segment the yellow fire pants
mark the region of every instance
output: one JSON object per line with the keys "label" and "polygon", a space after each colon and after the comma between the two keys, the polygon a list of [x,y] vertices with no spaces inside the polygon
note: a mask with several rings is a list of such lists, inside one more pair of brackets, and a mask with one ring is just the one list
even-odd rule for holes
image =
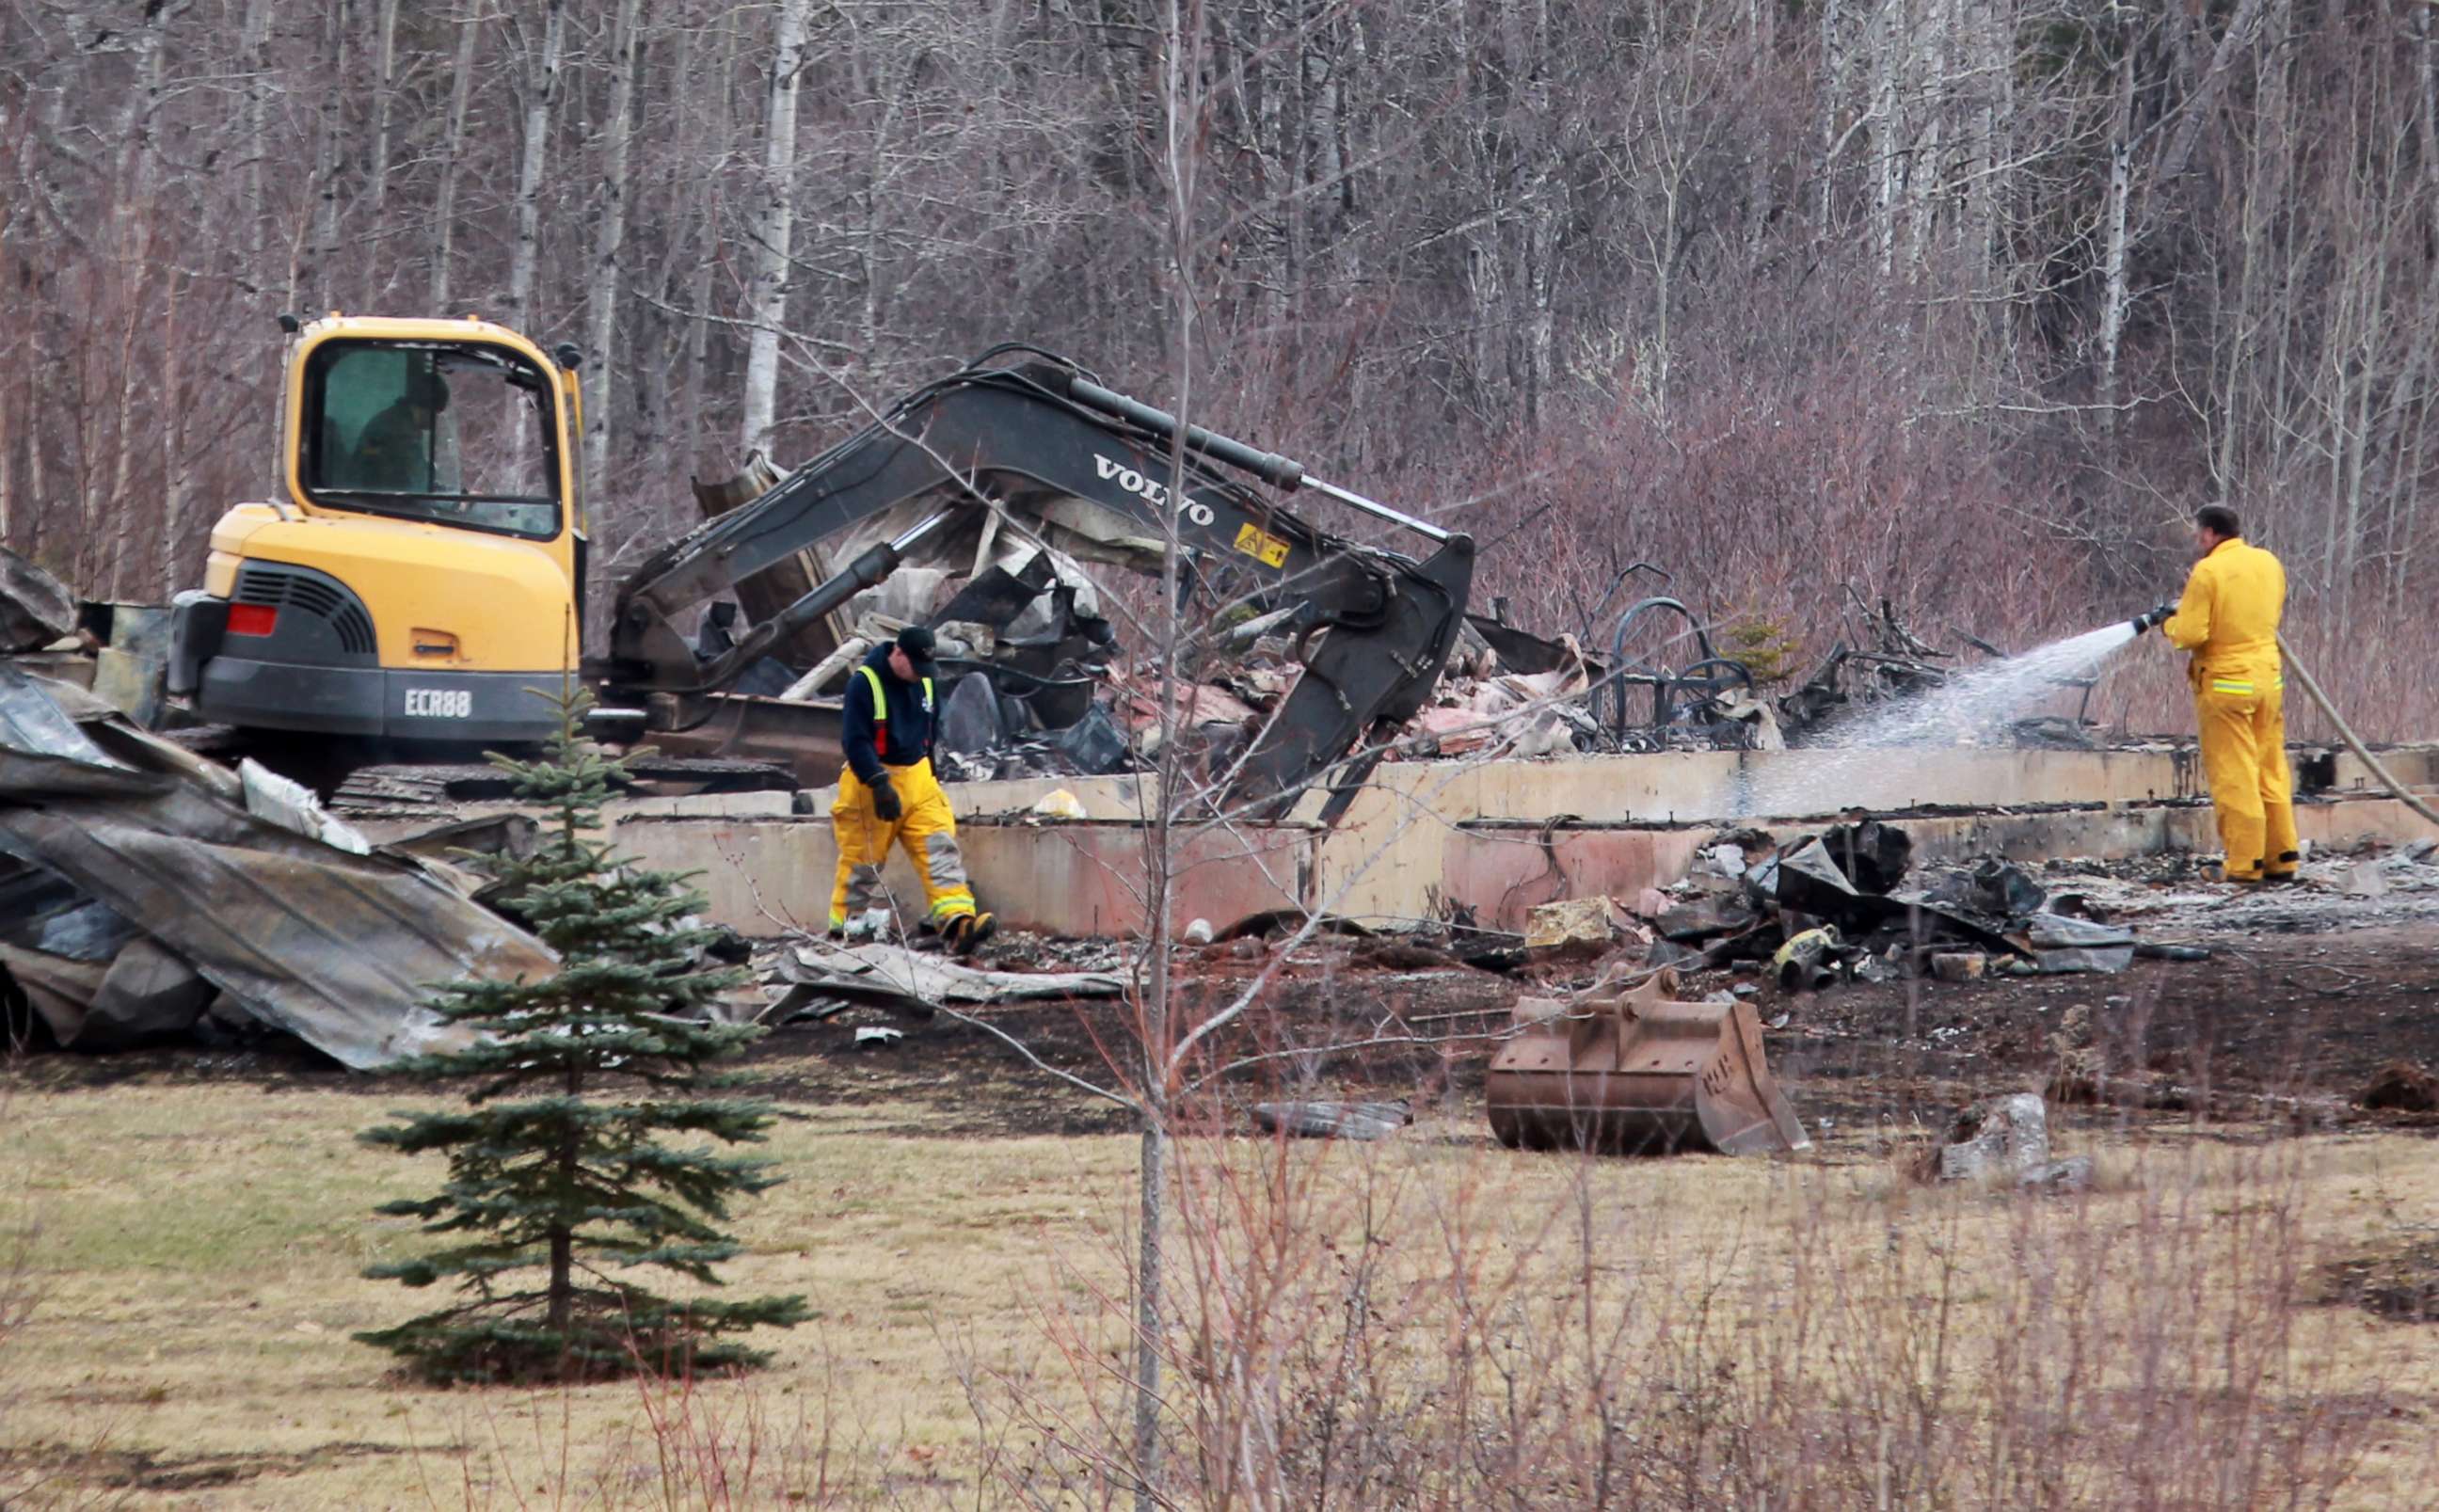
{"label": "yellow fire pants", "polygon": [[2195,692],[2201,758],[2225,854],[2225,875],[2234,881],[2292,875],[2300,859],[2291,802],[2291,774],[2284,740],[2282,676],[2274,669],[2265,673],[2248,668],[2234,674],[2198,673]]}
{"label": "yellow fire pants", "polygon": [[873,809],[872,792],[849,768],[842,771],[831,815],[838,852],[837,873],[829,911],[829,927],[844,930],[852,919],[867,924],[881,904],[881,871],[893,841],[903,848],[925,890],[928,920],[936,928],[954,917],[975,914],[976,907],[956,839],[952,810],[927,759],[909,766],[885,769],[902,808],[899,821],[882,821]]}

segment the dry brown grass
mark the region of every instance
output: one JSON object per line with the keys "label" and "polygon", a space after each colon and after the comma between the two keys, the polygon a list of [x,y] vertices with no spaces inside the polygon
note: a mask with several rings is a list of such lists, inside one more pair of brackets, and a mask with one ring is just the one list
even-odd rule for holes
{"label": "dry brown grass", "polygon": [[[1914,1188],[1863,1154],[1788,1165],[1710,1159],[1598,1163],[1499,1152],[1465,1119],[1423,1124],[1395,1145],[1337,1150],[1237,1140],[1183,1144],[1169,1483],[1179,1504],[1476,1504],[1503,1485],[1530,1504],[2018,1505],[2426,1505],[2439,1398],[2439,1331],[2305,1303],[2309,1270],[2439,1201],[2439,1146],[2392,1135],[2248,1146],[2175,1139],[2108,1150],[2102,1192],[2063,1201]],[[378,1110],[357,1096],[193,1086],[19,1094],[9,1112],[11,1228],[40,1224],[29,1273],[42,1307],[0,1351],[0,1470],[49,1472],[61,1496],[187,1507],[1097,1503],[1124,1497],[1125,1266],[1134,1143],[1130,1138],[978,1140],[935,1137],[905,1108],[816,1111],[774,1140],[791,1181],[745,1214],[736,1287],[806,1290],[824,1316],[777,1343],[777,1366],[745,1380],[525,1393],[415,1390],[346,1335],[405,1305],[355,1272],[408,1236],[365,1215],[422,1174],[351,1139]]]}
{"label": "dry brown grass", "polygon": [[[412,1193],[429,1173],[353,1141],[381,1108],[354,1095],[209,1086],[19,1096],[9,1141],[26,1181],[17,1216],[42,1225],[32,1269],[43,1305],[0,1362],[18,1394],[0,1444],[17,1464],[83,1460],[85,1480],[131,1485],[138,1502],[228,1506],[561,1505],[560,1489],[579,1487],[573,1504],[659,1504],[658,1451],[648,1405],[677,1406],[674,1385],[655,1398],[632,1384],[562,1392],[445,1392],[402,1387],[349,1331],[401,1316],[417,1300],[358,1277],[364,1264],[411,1243],[411,1225],[369,1217],[373,1203]],[[760,1434],[764,1470],[828,1432],[838,1447],[829,1478],[873,1490],[936,1480],[975,1432],[946,1341],[988,1363],[1028,1346],[1022,1299],[1049,1274],[1056,1247],[1092,1251],[1127,1180],[1131,1148],[1120,1141],[970,1141],[923,1138],[917,1112],[872,1105],[782,1124],[771,1145],[790,1180],[745,1214],[746,1255],[727,1270],[735,1288],[804,1290],[824,1316],[775,1342],[778,1365],[742,1387],[705,1382],[691,1404],[698,1431]],[[93,1427],[110,1421],[103,1453],[91,1452]]]}

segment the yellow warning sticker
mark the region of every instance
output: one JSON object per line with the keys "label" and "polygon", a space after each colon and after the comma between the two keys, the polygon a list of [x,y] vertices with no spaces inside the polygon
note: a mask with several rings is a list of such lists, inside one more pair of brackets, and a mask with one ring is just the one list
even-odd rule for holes
{"label": "yellow warning sticker", "polygon": [[1249,522],[1241,526],[1234,543],[1236,551],[1255,558],[1273,569],[1284,567],[1290,549],[1289,543],[1265,532]]}

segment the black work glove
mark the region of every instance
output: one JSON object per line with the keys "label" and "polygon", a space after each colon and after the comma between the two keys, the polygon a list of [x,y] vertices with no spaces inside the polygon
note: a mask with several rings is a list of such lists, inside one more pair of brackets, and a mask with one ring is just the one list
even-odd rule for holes
{"label": "black work glove", "polygon": [[2137,617],[2131,622],[2134,632],[2138,636],[2163,623],[2176,613],[2178,605],[2173,601],[2163,603]]}
{"label": "black work glove", "polygon": [[901,817],[903,811],[901,800],[884,774],[870,783],[874,811],[881,821],[895,823]]}

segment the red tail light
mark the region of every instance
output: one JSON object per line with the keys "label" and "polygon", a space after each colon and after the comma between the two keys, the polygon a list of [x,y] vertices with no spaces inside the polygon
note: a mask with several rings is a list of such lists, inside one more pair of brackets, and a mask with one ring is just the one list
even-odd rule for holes
{"label": "red tail light", "polygon": [[229,610],[226,628],[229,633],[258,636],[269,636],[274,632],[277,614],[277,607],[254,604],[234,604]]}

